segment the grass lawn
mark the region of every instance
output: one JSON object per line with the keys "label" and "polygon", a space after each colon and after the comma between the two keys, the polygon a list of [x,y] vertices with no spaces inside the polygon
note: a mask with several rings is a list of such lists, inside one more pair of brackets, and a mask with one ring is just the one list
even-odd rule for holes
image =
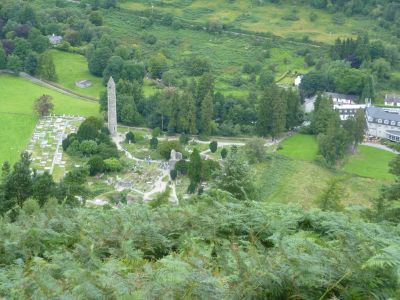
{"label": "grass lawn", "polygon": [[380,179],[384,180],[388,180],[395,179],[393,175],[389,173],[389,168],[388,166],[389,162],[395,158],[395,154],[379,149],[374,148],[368,146],[360,145],[356,154],[348,158],[348,160],[343,169],[347,172],[350,173],[365,177]]}
{"label": "grass lawn", "polygon": [[94,102],[85,101],[36,85],[25,79],[8,75],[0,75],[0,126],[2,129],[0,136],[0,163],[6,160],[14,163],[18,158],[20,153],[26,146],[35,126],[37,120],[37,116],[33,111],[33,104],[36,98],[44,94],[48,94],[53,97],[54,111],[55,114],[69,114],[85,116],[98,115],[98,104]]}
{"label": "grass lawn", "polygon": [[278,155],[272,155],[270,159],[266,162],[261,164],[255,165],[253,169],[256,174],[255,179],[255,183],[259,190],[260,200],[271,202],[291,203],[292,202],[298,203],[306,208],[316,207],[316,200],[326,186],[329,179],[336,177],[342,179],[341,184],[344,189],[344,192],[342,204],[346,206],[352,204],[370,205],[369,200],[377,196],[380,188],[385,181],[351,175],[341,171],[332,171],[318,165],[317,163],[304,160],[297,160]]}
{"label": "grass lawn", "polygon": [[[86,58],[82,55],[64,52],[56,50],[51,51],[53,57],[56,69],[56,73],[58,78],[57,83],[73,91],[83,95],[94,97],[98,99],[100,97],[100,93],[106,89],[102,84],[102,78],[94,76],[89,73],[87,62]],[[92,81],[92,86],[85,88],[76,87],[75,82],[84,79]]]}
{"label": "grass lawn", "polygon": [[302,160],[315,160],[318,151],[318,147],[317,142],[315,136],[311,135],[297,134],[288,138],[281,143],[282,149],[278,150],[279,154],[292,158]]}

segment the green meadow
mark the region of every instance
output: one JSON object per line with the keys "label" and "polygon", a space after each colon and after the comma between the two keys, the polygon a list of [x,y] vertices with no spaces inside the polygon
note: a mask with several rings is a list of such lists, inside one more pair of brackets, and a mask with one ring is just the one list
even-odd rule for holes
{"label": "green meadow", "polygon": [[[57,83],[63,86],[68,89],[80,94],[87,96],[93,97],[98,99],[101,92],[105,91],[105,88],[102,84],[102,78],[94,76],[89,72],[86,58],[82,55],[65,52],[54,50],[52,50],[51,53],[53,57],[56,69],[56,73],[58,78]],[[76,87],[75,82],[79,80],[89,80],[92,82],[92,86],[85,88]]]}
{"label": "green meadow", "polygon": [[355,174],[360,176],[373,178],[385,180],[393,180],[394,176],[389,173],[389,169],[388,165],[390,161],[394,159],[396,155],[390,152],[383,150],[374,148],[368,146],[360,145],[357,151],[354,155],[350,156],[347,162],[344,167],[344,170],[349,173]]}
{"label": "green meadow", "polygon": [[328,169],[315,161],[318,151],[317,139],[311,135],[297,134],[288,138],[281,143],[277,155],[272,155],[268,161],[255,167],[257,178],[257,184],[260,188],[260,194],[263,200],[270,201],[277,199],[284,202],[296,202],[305,207],[315,207],[315,201],[332,178],[340,179],[340,184],[344,190],[343,204],[355,204],[370,205],[369,200],[378,196],[381,186],[394,179],[394,176],[390,174],[388,164],[396,155],[392,153],[360,144],[356,153],[347,157],[343,167],[336,169]]}
{"label": "green meadow", "polygon": [[304,160],[308,160],[312,161],[316,159],[318,151],[318,147],[316,137],[313,135],[296,134],[285,140],[281,143],[281,147],[278,151],[279,154],[295,159]]}
{"label": "green meadow", "polygon": [[53,97],[54,111],[55,114],[68,114],[86,116],[99,115],[98,104],[94,102],[86,101],[66,95],[32,83],[25,79],[18,77],[7,75],[0,75],[0,106],[0,126],[2,130],[0,137],[0,162],[7,160],[14,163],[18,158],[20,153],[26,146],[32,133],[37,121],[37,117],[33,110],[33,104],[36,99],[43,94],[47,94]]}
{"label": "green meadow", "polygon": [[[135,11],[139,11],[150,10],[153,4],[155,10],[173,14],[181,19],[206,24],[209,22],[216,22],[232,25],[236,28],[240,28],[255,32],[270,32],[277,36],[300,39],[305,36],[315,41],[331,43],[339,37],[348,37],[356,35],[360,31],[368,30],[372,37],[385,35],[382,29],[378,29],[373,20],[365,18],[357,18],[353,16],[350,20],[343,15],[339,15],[335,17],[325,11],[301,5],[282,3],[267,3],[263,5],[255,5],[253,1],[244,0],[228,1],[197,0],[191,1],[174,0],[168,1],[163,1],[162,5],[158,5],[157,2],[142,0],[129,0],[121,4],[123,8]],[[310,15],[317,15],[315,19]],[[372,22],[375,26],[370,26]]]}

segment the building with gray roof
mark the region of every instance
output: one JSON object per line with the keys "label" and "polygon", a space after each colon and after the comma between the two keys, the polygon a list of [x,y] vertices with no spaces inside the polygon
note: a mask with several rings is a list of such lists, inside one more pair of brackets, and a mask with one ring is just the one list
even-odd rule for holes
{"label": "building with gray roof", "polygon": [[376,107],[367,107],[366,110],[367,132],[369,136],[375,136],[373,137],[383,138],[398,142],[400,141],[400,109],[388,109]]}

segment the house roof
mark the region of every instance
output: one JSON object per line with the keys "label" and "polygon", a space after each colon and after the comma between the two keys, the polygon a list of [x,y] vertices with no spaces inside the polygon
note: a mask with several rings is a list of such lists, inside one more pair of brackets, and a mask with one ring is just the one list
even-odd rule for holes
{"label": "house roof", "polygon": [[387,130],[386,132],[392,135],[400,136],[400,131],[394,130]]}
{"label": "house roof", "polygon": [[343,99],[352,100],[350,101],[355,101],[357,98],[357,96],[353,95],[349,95],[336,93],[326,92],[325,95],[332,98]]}
{"label": "house roof", "polygon": [[388,102],[400,102],[400,95],[392,94],[386,94],[385,97],[385,101]]}
{"label": "house roof", "polygon": [[366,110],[367,115],[375,119],[379,119],[393,121],[400,122],[400,114],[397,112],[389,112],[383,109],[384,108],[372,107],[368,107]]}

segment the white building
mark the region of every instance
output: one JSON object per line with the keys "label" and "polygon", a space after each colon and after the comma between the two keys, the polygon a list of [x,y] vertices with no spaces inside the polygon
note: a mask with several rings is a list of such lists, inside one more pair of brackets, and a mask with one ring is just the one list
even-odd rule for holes
{"label": "white building", "polygon": [[63,37],[62,36],[58,36],[53,33],[53,34],[48,36],[49,42],[53,45],[57,45],[61,43],[63,39]]}
{"label": "white building", "polygon": [[294,81],[294,85],[297,87],[299,87],[299,84],[300,86],[302,80],[304,76],[302,75],[300,75],[296,77]]}
{"label": "white building", "polygon": [[385,97],[385,102],[384,100],[385,106],[399,106],[400,108],[400,95],[390,94],[386,94]]}
{"label": "white building", "polygon": [[376,137],[388,139],[392,141],[399,142],[400,140],[400,109],[389,109],[374,107],[367,107],[366,109],[367,131],[367,135]]}
{"label": "white building", "polygon": [[306,98],[303,105],[305,113],[312,113],[310,112],[314,111],[314,107],[317,96],[314,96],[310,98]]}
{"label": "white building", "polygon": [[354,116],[356,112],[360,109],[365,110],[365,108],[368,106],[365,104],[335,104],[334,107],[335,110],[339,111],[340,117],[342,121],[345,120],[347,120],[350,116]]}
{"label": "white building", "polygon": [[325,95],[326,96],[331,98],[334,104],[355,104],[357,99],[357,96],[353,95],[349,95],[336,93],[326,92]]}

